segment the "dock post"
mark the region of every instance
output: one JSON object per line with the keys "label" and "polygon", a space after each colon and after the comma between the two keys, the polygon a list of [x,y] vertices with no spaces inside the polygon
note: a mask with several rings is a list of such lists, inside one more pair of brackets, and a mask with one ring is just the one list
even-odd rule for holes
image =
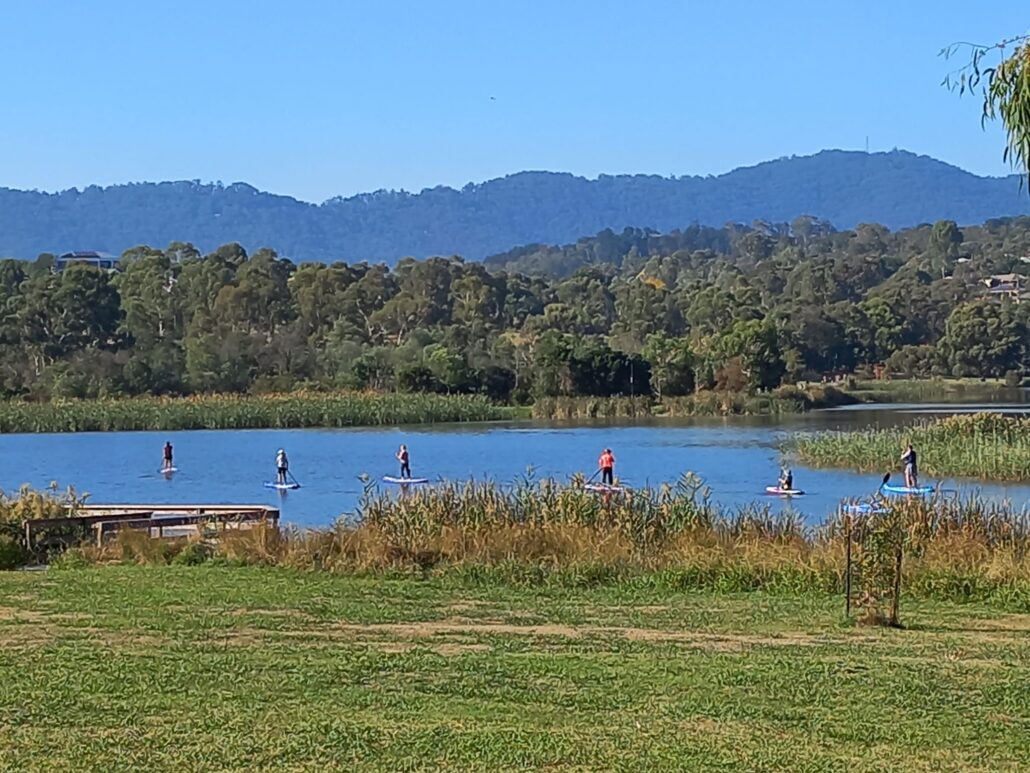
{"label": "dock post", "polygon": [[845,526],[846,544],[845,551],[846,555],[845,582],[845,588],[846,604],[845,611],[846,617],[850,617],[851,611],[852,589],[852,542],[851,513],[845,514]]}

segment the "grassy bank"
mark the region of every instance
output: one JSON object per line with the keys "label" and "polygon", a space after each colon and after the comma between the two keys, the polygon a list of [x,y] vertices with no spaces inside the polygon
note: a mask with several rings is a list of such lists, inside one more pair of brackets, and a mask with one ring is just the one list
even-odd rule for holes
{"label": "grassy bank", "polygon": [[[501,488],[492,484],[438,485],[401,498],[373,492],[365,496],[358,522],[341,522],[329,530],[283,531],[264,529],[227,533],[216,542],[160,541],[136,532],[123,532],[116,542],[74,549],[58,560],[63,567],[113,563],[260,565],[357,576],[471,579],[525,587],[583,587],[637,583],[682,590],[763,591],[779,593],[839,592],[843,589],[845,542],[842,522],[835,517],[817,528],[805,527],[797,517],[774,515],[760,506],[729,512],[719,510],[705,497],[698,481],[687,478],[679,489],[639,490],[631,496],[600,496],[548,481]],[[1030,612],[1030,518],[1000,505],[970,500],[906,504],[905,518],[919,533],[919,547],[909,551],[904,564],[904,588],[919,596],[948,600],[990,601]]]}
{"label": "grassy bank", "polygon": [[931,420],[909,427],[896,427],[846,432],[827,432],[798,436],[790,440],[786,450],[795,454],[804,463],[811,466],[844,468],[870,472],[898,469],[900,456],[906,444],[911,441],[919,454],[920,474],[924,477],[959,477],[1016,481],[1030,479],[1030,419],[984,413]]}
{"label": "grassy bank", "polygon": [[933,402],[990,401],[1008,398],[1017,394],[1017,389],[1007,385],[1003,379],[982,379],[933,378],[929,379],[895,379],[887,380],[849,379],[846,390],[861,402],[892,403],[912,402],[917,403]]}
{"label": "grassy bank", "polygon": [[660,402],[648,397],[555,397],[537,399],[532,408],[533,418],[563,420],[585,418],[634,418],[655,416],[676,417],[701,416],[756,415],[774,416],[801,413],[805,411],[855,403],[856,399],[832,386],[821,385],[804,388],[785,386],[767,393],[724,392],[704,391],[686,396],[665,397]]}
{"label": "grassy bank", "polygon": [[0,769],[27,771],[74,770],[608,770],[1021,770],[1030,766],[1025,720],[1030,713],[1030,640],[1027,617],[980,606],[914,602],[908,631],[856,628],[842,623],[838,599],[819,594],[794,595],[688,593],[636,584],[587,589],[524,590],[475,582],[364,579],[278,569],[213,567],[130,567],[0,574],[0,717]]}
{"label": "grassy bank", "polygon": [[499,406],[480,396],[460,395],[434,395],[387,393],[326,393],[315,392],[260,396],[204,395],[182,398],[130,398],[87,400],[64,400],[42,403],[0,401],[0,432],[65,432],[88,431],[338,427],[496,420],[513,417],[513,409]]}
{"label": "grassy bank", "polygon": [[0,401],[0,432],[48,432],[337,427],[503,420],[529,417],[555,420],[747,415],[783,415],[862,402],[890,402],[988,398],[1006,394],[1001,383],[955,380],[872,382],[851,380],[845,389],[832,385],[785,386],[766,393],[704,391],[688,396],[667,397],[658,402],[651,397],[565,397],[539,398],[531,408],[498,405],[481,396],[392,393],[333,392],[306,392],[266,395],[198,395],[186,398],[144,397],[76,400],[68,399],[42,403],[17,400]]}

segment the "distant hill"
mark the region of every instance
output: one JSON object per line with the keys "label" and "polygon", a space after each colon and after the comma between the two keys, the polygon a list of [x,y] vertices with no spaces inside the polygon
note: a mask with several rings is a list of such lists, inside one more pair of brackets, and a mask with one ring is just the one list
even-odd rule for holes
{"label": "distant hill", "polygon": [[713,177],[601,176],[594,181],[564,173],[524,172],[455,190],[443,186],[415,193],[384,191],[328,200],[320,206],[260,191],[242,182],[226,186],[184,182],[143,183],[49,193],[0,189],[0,257],[34,258],[38,253],[86,249],[118,253],[137,244],[165,245],[174,240],[190,241],[204,251],[234,240],[251,249],[266,245],[295,260],[395,260],[401,257],[457,254],[476,259],[522,244],[570,242],[585,234],[633,226],[664,232],[694,224],[720,226],[727,222],[785,222],[805,213],[829,221],[841,229],[876,221],[894,229],[947,218],[965,224],[1030,212],[1030,201],[1015,175],[1003,178],[978,177],[941,161],[903,151],[870,154],[832,150],[805,157],[782,158]]}

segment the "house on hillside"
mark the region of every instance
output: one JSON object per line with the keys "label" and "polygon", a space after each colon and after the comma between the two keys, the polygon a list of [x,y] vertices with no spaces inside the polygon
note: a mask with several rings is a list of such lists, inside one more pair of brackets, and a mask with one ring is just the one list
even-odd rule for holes
{"label": "house on hillside", "polygon": [[62,254],[56,258],[53,267],[54,272],[58,273],[63,271],[70,265],[77,263],[84,263],[103,270],[113,272],[118,270],[118,259],[110,254],[93,251],[75,251]]}
{"label": "house on hillside", "polygon": [[987,288],[987,297],[1000,301],[1006,299],[1016,303],[1030,300],[1030,291],[1027,286],[1027,277],[1013,273],[993,275],[982,280]]}

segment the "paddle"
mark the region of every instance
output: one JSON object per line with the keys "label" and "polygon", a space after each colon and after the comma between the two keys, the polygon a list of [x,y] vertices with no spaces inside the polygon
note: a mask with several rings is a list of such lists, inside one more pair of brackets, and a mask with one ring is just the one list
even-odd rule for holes
{"label": "paddle", "polygon": [[301,485],[297,480],[291,471],[287,470],[287,473],[290,479],[296,484],[298,488],[302,486]]}
{"label": "paddle", "polygon": [[873,500],[878,496],[881,499],[886,499],[886,496],[884,490],[891,477],[891,473],[887,472],[883,477],[880,486],[877,491],[877,495],[874,495]]}
{"label": "paddle", "polygon": [[587,484],[591,483],[602,470],[599,467],[588,480],[587,478],[586,484]]}

